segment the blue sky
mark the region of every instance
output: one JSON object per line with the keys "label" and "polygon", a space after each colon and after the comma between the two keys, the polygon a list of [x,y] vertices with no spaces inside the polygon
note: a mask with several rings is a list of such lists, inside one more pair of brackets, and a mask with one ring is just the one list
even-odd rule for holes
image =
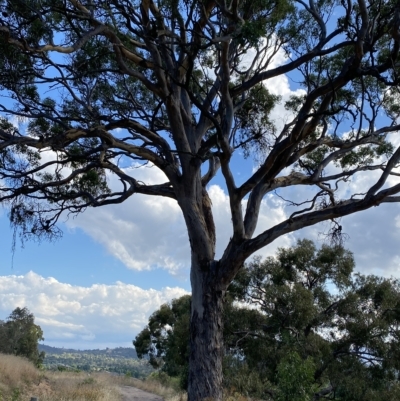
{"label": "blue sky", "polygon": [[[83,349],[122,346],[130,346],[133,338],[145,325],[149,317],[161,304],[190,291],[189,272],[190,255],[186,229],[178,206],[173,200],[135,195],[123,204],[88,210],[80,216],[62,222],[63,237],[54,243],[27,242],[23,249],[18,241],[12,263],[12,234],[5,210],[0,213],[0,319],[5,319],[16,306],[27,306],[36,317],[36,321],[44,330],[45,344]],[[364,273],[400,277],[400,206],[391,204],[383,206],[342,219],[342,224],[349,237],[346,246],[355,253],[358,270]],[[231,235],[229,201],[221,178],[217,177],[208,188],[212,201],[217,230],[217,258],[221,254]],[[261,209],[258,232],[276,224],[290,215],[293,210],[272,194],[266,197]],[[291,95],[300,93],[298,87],[284,75],[266,83],[271,92],[282,96],[283,100],[272,112],[272,118],[281,126],[289,116],[283,107],[283,101]],[[321,233],[329,230],[326,223],[281,238],[260,252],[262,256],[273,255],[278,247],[294,245],[296,239],[306,237],[321,243]],[[253,161],[243,159],[238,155],[234,159],[233,168],[238,184],[252,172]],[[146,167],[136,171],[140,180],[150,183],[163,182],[163,175],[154,168]],[[356,178],[348,184],[354,193],[361,192],[373,182],[373,175],[367,174]],[[287,189],[284,197],[305,198],[307,189]],[[285,62],[284,56],[278,54],[276,65]],[[43,154],[44,158],[52,156]]]}
{"label": "blue sky", "polygon": [[126,268],[124,264],[109,253],[104,247],[87,235],[80,229],[70,229],[65,224],[59,225],[63,230],[63,237],[53,242],[44,241],[40,242],[27,241],[23,245],[18,239],[14,255],[12,251],[12,233],[7,216],[3,215],[0,219],[0,237],[3,239],[0,244],[0,252],[2,256],[0,267],[2,275],[23,275],[32,270],[32,266],[35,266],[35,270],[44,276],[51,276],[62,282],[67,282],[72,285],[87,286],[94,284],[110,284],[120,281],[137,285],[145,289],[153,288],[160,289],[166,286],[174,286],[178,284],[184,288],[190,289],[189,283],[183,276],[178,278],[174,277],[164,270],[158,268],[158,273],[155,277],[153,270],[141,271]]}

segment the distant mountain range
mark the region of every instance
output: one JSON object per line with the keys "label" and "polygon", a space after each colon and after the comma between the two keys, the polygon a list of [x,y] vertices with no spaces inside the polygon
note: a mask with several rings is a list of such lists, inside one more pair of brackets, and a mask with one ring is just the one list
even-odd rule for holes
{"label": "distant mountain range", "polygon": [[98,349],[94,350],[79,350],[53,347],[42,344],[39,344],[39,351],[45,351],[44,367],[48,369],[96,371],[106,371],[132,375],[133,376],[139,378],[145,377],[151,373],[153,369],[147,360],[143,360],[138,359],[136,352],[133,348],[120,347],[112,349],[108,348],[102,350]]}

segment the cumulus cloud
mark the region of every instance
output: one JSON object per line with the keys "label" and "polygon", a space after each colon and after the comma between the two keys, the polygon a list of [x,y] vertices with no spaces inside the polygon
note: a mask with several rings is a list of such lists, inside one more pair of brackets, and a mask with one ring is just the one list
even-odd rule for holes
{"label": "cumulus cloud", "polygon": [[[293,90],[291,89],[288,77],[285,75],[279,75],[268,80],[263,84],[267,87],[271,94],[276,95],[281,97],[280,102],[275,105],[270,115],[271,120],[274,121],[278,132],[282,130],[285,124],[291,121],[294,117],[293,112],[285,109],[285,103],[293,96],[299,97],[307,93],[305,90],[300,88]],[[288,59],[284,54],[283,50],[279,50],[277,54],[273,59],[270,68],[270,70],[286,63]]]}
{"label": "cumulus cloud", "polygon": [[129,345],[137,333],[142,330],[147,323],[149,315],[155,311],[160,305],[172,299],[177,298],[187,293],[184,289],[177,287],[173,288],[167,287],[160,290],[149,289],[145,290],[133,285],[117,282],[112,285],[96,284],[89,287],[75,286],[60,282],[50,277],[45,278],[31,271],[25,275],[21,276],[12,275],[6,276],[0,276],[0,318],[4,318],[10,314],[13,309],[26,306],[35,316],[35,322],[41,326],[48,344],[85,348],[94,348],[108,346]]}
{"label": "cumulus cloud", "polygon": [[[79,228],[105,247],[107,251],[125,264],[128,268],[136,270],[145,270],[160,268],[168,270],[171,274],[178,275],[186,274],[190,264],[190,252],[188,236],[181,210],[175,201],[165,198],[135,195],[120,205],[115,205],[94,209],[89,209],[76,218],[66,223],[71,228]],[[216,257],[220,258],[232,234],[232,227],[228,196],[219,185],[210,185],[209,190],[217,232],[217,244]],[[286,217],[282,202],[271,196],[266,198],[262,204],[259,222],[256,234],[278,223]],[[135,170],[139,180],[146,182],[159,182],[163,175],[155,169],[142,168]],[[292,241],[286,236],[260,252],[263,256],[273,254],[278,246],[288,246]]]}
{"label": "cumulus cloud", "polygon": [[[179,274],[188,266],[189,256],[188,237],[180,209],[176,201],[167,198],[146,196],[137,194],[128,199],[121,205],[111,205],[96,209],[90,208],[76,218],[67,221],[67,227],[72,228],[80,228],[96,241],[103,245],[108,252],[125,264],[128,268],[136,270],[147,270],[158,267],[166,269],[173,274]],[[135,169],[135,178],[148,184],[164,183],[166,179],[161,171],[155,168],[143,167]],[[119,184],[114,177],[109,177],[109,184],[112,188]]]}
{"label": "cumulus cloud", "polygon": [[9,123],[11,123],[14,127],[23,132],[25,131],[27,124],[28,120],[25,118],[20,116],[12,115],[7,115],[7,117],[6,117]]}
{"label": "cumulus cloud", "polygon": [[[263,82],[265,86],[271,94],[280,96],[281,100],[280,102],[276,104],[270,114],[270,118],[275,124],[278,132],[282,130],[285,124],[292,120],[294,116],[292,112],[285,109],[284,104],[293,96],[301,96],[307,93],[305,90],[300,88],[293,90],[290,85],[288,76],[285,74],[278,75],[280,76],[273,77]],[[268,57],[271,57],[268,65],[266,69],[268,71],[283,65],[287,63],[289,60],[283,49],[279,49],[272,57],[271,51],[267,51]],[[243,67],[249,68],[257,54],[255,50],[249,50],[243,58]]]}
{"label": "cumulus cloud", "polygon": [[[216,258],[221,257],[225,249],[232,234],[231,216],[229,206],[229,196],[217,185],[212,185],[209,189],[209,194],[212,201],[213,210],[217,234],[217,247]],[[254,236],[275,225],[288,217],[284,208],[284,203],[279,199],[271,195],[266,197],[262,202],[258,223]],[[286,234],[270,245],[261,250],[256,254],[263,256],[272,256],[276,251],[278,247],[286,247],[292,245],[293,241],[293,236]],[[245,209],[247,201],[243,201],[243,208]]]}
{"label": "cumulus cloud", "polygon": [[[396,204],[384,204],[379,206],[344,217],[339,220],[345,237],[344,246],[354,253],[356,265],[356,271],[366,274],[371,274],[380,276],[400,278],[400,254],[399,250],[400,236],[400,205]],[[324,243],[329,243],[329,239],[326,235],[330,227],[330,221],[322,223],[300,230],[294,233],[294,238],[308,238],[314,240],[318,246]]]}
{"label": "cumulus cloud", "polygon": [[397,224],[398,219],[400,219],[400,205],[396,204],[383,204],[378,207],[367,210],[342,219],[344,231],[350,236],[345,245],[354,252],[358,271],[367,274],[374,274],[389,277],[391,276],[400,278],[400,260],[399,258],[400,228]]}

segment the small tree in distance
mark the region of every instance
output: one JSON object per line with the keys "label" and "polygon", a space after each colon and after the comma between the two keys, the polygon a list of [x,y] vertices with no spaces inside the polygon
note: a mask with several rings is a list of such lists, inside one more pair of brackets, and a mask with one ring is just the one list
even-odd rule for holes
{"label": "small tree in distance", "polygon": [[[56,223],[64,213],[80,213],[87,208],[121,203],[134,194],[168,197],[176,201],[182,211],[190,241],[192,293],[188,400],[222,399],[222,299],[229,285],[247,258],[283,235],[327,220],[333,221],[332,235],[340,236],[341,228],[335,219],[385,203],[398,202],[400,187],[396,173],[400,152],[389,134],[399,134],[399,89],[400,9],[397,1],[281,0],[234,0],[226,2],[209,0],[0,0],[0,89],[3,96],[0,109],[4,116],[16,116],[29,122],[26,132],[20,132],[5,117],[0,120],[0,202],[9,206],[10,221],[24,237],[51,236],[58,233]],[[230,200],[232,235],[221,258],[215,259],[216,234],[208,187],[218,172],[222,175]],[[270,119],[270,113],[279,98],[272,95],[264,84],[270,79],[294,72],[304,95],[292,98],[284,105],[293,115],[281,129]],[[262,199],[275,194],[286,197],[295,208],[293,214],[255,236]],[[236,181],[231,161],[236,152],[245,156],[257,156],[259,166],[240,184]],[[126,165],[143,165],[151,163],[165,175],[165,182],[155,185],[141,182]],[[352,178],[365,174],[364,187],[356,189],[348,184]],[[273,68],[273,58],[280,51],[287,56],[286,64]],[[296,199],[292,188],[310,188],[303,199]],[[45,162],[40,159],[43,150],[53,150],[54,158]],[[113,174],[121,186],[109,188],[106,180]]]}
{"label": "small tree in distance", "polygon": [[0,321],[0,353],[11,354],[28,358],[30,360],[37,366],[41,365],[44,359],[45,353],[38,350],[38,342],[44,340],[43,336],[43,332],[40,326],[34,323],[34,316],[26,307],[22,308],[18,307],[14,309],[5,322]]}

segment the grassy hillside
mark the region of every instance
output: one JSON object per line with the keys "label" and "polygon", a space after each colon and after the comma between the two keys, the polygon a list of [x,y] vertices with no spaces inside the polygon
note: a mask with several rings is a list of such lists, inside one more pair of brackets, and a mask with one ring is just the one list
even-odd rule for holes
{"label": "grassy hillside", "polygon": [[134,349],[121,347],[113,349],[97,350],[79,350],[59,348],[43,345],[39,345],[39,351],[45,351],[46,355],[44,361],[44,367],[47,369],[61,369],[65,368],[76,369],[90,372],[97,371],[107,371],[125,374],[129,374],[136,378],[143,378],[149,375],[153,370],[146,360],[139,360]]}
{"label": "grassy hillside", "polygon": [[86,373],[56,372],[44,372],[40,371],[30,362],[25,359],[11,355],[0,354],[0,400],[5,401],[23,401],[28,400],[32,397],[39,397],[40,401],[118,401],[120,398],[116,385],[111,384],[110,375],[97,375],[94,377],[90,376]]}
{"label": "grassy hillside", "polygon": [[160,395],[167,401],[187,401],[186,395],[161,384],[154,374],[147,380],[138,380],[134,378],[123,376],[116,376],[108,373],[100,372],[89,373],[83,372],[57,371],[41,371],[26,359],[10,355],[0,354],[0,401],[26,401],[33,397],[38,397],[40,401],[121,401],[121,396],[118,390],[118,386],[133,386]]}

